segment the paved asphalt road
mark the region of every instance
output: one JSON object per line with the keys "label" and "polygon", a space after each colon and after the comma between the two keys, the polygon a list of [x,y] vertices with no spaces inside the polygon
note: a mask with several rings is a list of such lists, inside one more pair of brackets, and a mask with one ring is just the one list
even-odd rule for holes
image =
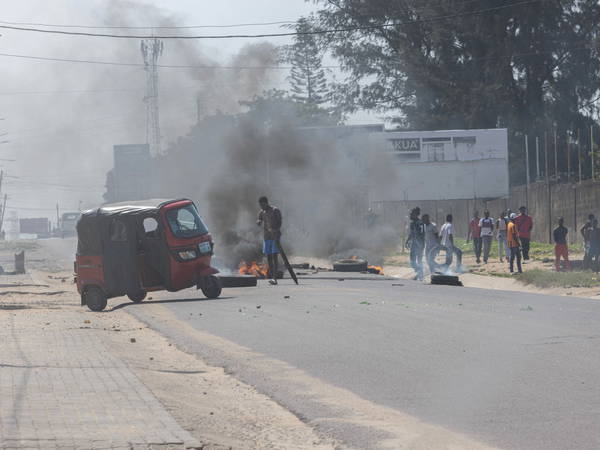
{"label": "paved asphalt road", "polygon": [[[363,398],[472,437],[482,443],[500,447],[533,449],[600,448],[600,302],[586,299],[427,285],[410,281],[366,281],[304,280],[299,288],[286,281],[276,287],[262,283],[256,288],[225,290],[223,299],[213,301],[185,301],[199,296],[194,290],[154,297],[184,323],[293,366],[328,383],[348,390]],[[308,420],[336,412],[323,410],[294,391],[295,386],[273,385],[262,373],[248,369],[243,361],[197,342],[185,342],[186,336],[154,318],[140,305],[123,304],[128,310],[213,363],[223,366]],[[379,438],[366,431],[348,429],[336,430],[336,436],[355,446],[368,447]]]}

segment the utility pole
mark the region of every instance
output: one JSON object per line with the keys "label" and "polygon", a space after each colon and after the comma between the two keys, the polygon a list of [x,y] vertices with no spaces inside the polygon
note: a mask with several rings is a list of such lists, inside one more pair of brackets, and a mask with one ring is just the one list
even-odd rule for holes
{"label": "utility pole", "polygon": [[530,183],[530,178],[529,159],[529,152],[528,141],[528,137],[526,134],[525,139],[525,143],[526,159],[525,164],[526,162],[526,184],[529,185]]}
{"label": "utility pole", "polygon": [[582,181],[582,172],[581,153],[580,134],[580,129],[578,129],[577,132],[577,137],[578,157],[578,161],[579,179],[579,183],[583,182]]}
{"label": "utility pole", "polygon": [[567,182],[570,183],[571,179],[571,155],[570,157],[571,151],[571,140],[569,136],[568,131],[566,135],[567,147]]}
{"label": "utility pole", "polygon": [[5,213],[6,209],[7,199],[7,194],[4,194],[4,196],[2,210],[0,217],[0,233],[2,233],[2,231],[4,220]]}
{"label": "utility pole", "polygon": [[530,176],[529,157],[528,136],[529,135],[525,135],[525,141],[526,163],[526,205],[528,208],[528,192],[530,181]]}
{"label": "utility pole", "polygon": [[595,165],[594,144],[593,123],[590,127],[590,141],[591,161],[591,168],[592,172],[591,174],[593,183],[595,180]]}
{"label": "utility pole", "polygon": [[545,131],[544,134],[544,144],[545,164],[545,180],[548,185],[549,182],[549,168],[548,147],[548,140],[547,131]]}
{"label": "utility pole", "polygon": [[141,45],[141,52],[143,57],[146,74],[146,95],[144,99],[146,106],[146,138],[147,142],[150,146],[151,154],[155,156],[161,154],[159,107],[158,74],[158,61],[163,52],[163,42],[155,38],[142,40]]}
{"label": "utility pole", "polygon": [[539,156],[540,158],[539,151],[539,137],[536,137],[536,181],[539,181],[540,179],[540,165]]}
{"label": "utility pole", "polygon": [[558,141],[557,130],[555,127],[554,134],[554,157],[555,175],[555,179],[558,184],[559,179],[558,168]]}

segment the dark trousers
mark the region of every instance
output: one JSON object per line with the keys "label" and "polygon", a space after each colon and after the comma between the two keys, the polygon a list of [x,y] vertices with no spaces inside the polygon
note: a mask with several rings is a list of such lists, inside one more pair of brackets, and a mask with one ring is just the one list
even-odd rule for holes
{"label": "dark trousers", "polygon": [[524,260],[528,260],[530,259],[529,255],[530,245],[530,239],[528,238],[520,238],[522,248],[523,252],[523,258]]}
{"label": "dark trousers", "polygon": [[411,267],[415,270],[417,278],[420,280],[423,279],[423,262],[424,244],[413,240],[410,247],[410,259]]}
{"label": "dark trousers", "polygon": [[513,273],[514,271],[514,262],[516,258],[517,264],[517,268],[519,273],[522,273],[521,256],[521,252],[519,247],[511,247],[510,250],[510,272]]}
{"label": "dark trousers", "polygon": [[492,238],[494,238],[490,235],[488,236],[484,236],[482,237],[483,249],[483,261],[487,263],[489,258],[492,242]]}
{"label": "dark trousers", "polygon": [[480,237],[474,237],[473,240],[473,247],[475,255],[477,262],[481,261],[480,260],[481,255],[482,251],[482,238]]}

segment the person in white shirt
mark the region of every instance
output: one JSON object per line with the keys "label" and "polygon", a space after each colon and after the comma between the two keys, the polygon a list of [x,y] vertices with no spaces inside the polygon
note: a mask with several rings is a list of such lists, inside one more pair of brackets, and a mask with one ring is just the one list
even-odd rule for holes
{"label": "person in white shirt", "polygon": [[480,219],[479,224],[482,241],[483,249],[483,258],[484,264],[487,264],[491,248],[492,238],[493,240],[494,220],[490,217],[490,213],[487,209],[484,213],[484,217]]}
{"label": "person in white shirt", "polygon": [[439,236],[437,226],[435,223],[431,222],[429,214],[423,214],[422,221],[424,225],[425,239],[425,256],[429,266],[430,272],[434,272],[433,265],[434,267],[433,261],[434,255],[431,254],[431,251],[438,246],[439,240]]}
{"label": "person in white shirt", "polygon": [[456,255],[457,259],[457,268],[460,269],[462,265],[462,251],[454,245],[454,240],[453,223],[453,216],[449,213],[446,218],[446,223],[442,227],[440,232],[441,238],[441,245],[446,247],[447,251],[446,256],[446,264],[450,267],[452,263],[453,255]]}

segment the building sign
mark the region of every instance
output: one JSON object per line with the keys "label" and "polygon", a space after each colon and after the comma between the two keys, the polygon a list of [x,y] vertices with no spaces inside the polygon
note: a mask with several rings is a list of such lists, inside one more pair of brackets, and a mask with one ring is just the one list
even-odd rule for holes
{"label": "building sign", "polygon": [[402,139],[394,139],[390,140],[394,151],[401,152],[420,152],[421,148],[420,142],[420,138],[404,138]]}

